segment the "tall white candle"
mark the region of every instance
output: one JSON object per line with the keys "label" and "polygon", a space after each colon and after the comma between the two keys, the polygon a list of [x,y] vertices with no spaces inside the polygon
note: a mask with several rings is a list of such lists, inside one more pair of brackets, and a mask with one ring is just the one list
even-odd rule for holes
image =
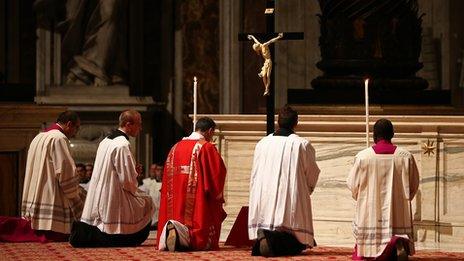
{"label": "tall white candle", "polygon": [[197,77],[195,76],[194,75],[194,79],[193,96],[193,131],[195,131],[195,127],[197,119],[197,85],[198,85],[197,81]]}
{"label": "tall white candle", "polygon": [[369,81],[369,79],[365,79],[364,84],[365,82],[365,114],[366,140],[366,147],[369,147],[369,93],[368,87]]}

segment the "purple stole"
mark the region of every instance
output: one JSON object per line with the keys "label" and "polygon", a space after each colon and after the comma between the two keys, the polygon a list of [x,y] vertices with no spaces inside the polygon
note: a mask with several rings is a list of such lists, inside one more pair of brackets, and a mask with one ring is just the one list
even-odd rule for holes
{"label": "purple stole", "polygon": [[395,151],[397,147],[390,142],[385,140],[379,140],[376,144],[372,146],[372,147],[376,154],[393,154]]}
{"label": "purple stole", "polygon": [[56,123],[53,124],[44,130],[44,132],[47,132],[53,130],[58,130],[64,134],[63,129]]}

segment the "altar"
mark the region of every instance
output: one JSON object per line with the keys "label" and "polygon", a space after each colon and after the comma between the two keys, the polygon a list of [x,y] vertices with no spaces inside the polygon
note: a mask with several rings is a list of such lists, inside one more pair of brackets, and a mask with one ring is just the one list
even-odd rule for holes
{"label": "altar", "polygon": [[[383,117],[390,119],[395,127],[394,143],[407,149],[414,154],[420,173],[420,184],[419,191],[413,201],[413,213],[415,228],[414,239],[418,248],[462,249],[464,245],[464,203],[459,199],[464,197],[464,116],[438,115],[396,115],[380,114],[384,109],[373,107],[374,115],[370,119],[371,131],[376,120]],[[346,178],[357,152],[365,148],[365,117],[354,113],[349,115],[333,114],[312,114],[300,115],[296,133],[310,140],[316,151],[318,165],[321,171],[317,185],[312,197],[312,207],[316,240],[319,245],[334,245],[351,246],[355,243],[351,230],[351,222],[354,215],[354,202],[346,185]],[[223,225],[221,236],[223,240],[227,237],[241,207],[248,205],[249,181],[255,144],[266,134],[266,115],[207,115],[215,120],[218,125],[216,133],[215,142],[227,166],[227,178],[225,188],[225,208],[228,215]]]}

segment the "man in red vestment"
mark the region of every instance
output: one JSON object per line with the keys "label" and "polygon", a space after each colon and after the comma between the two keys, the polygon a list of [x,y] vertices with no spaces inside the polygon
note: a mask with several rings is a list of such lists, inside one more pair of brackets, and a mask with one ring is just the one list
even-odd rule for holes
{"label": "man in red vestment", "polygon": [[167,158],[165,165],[162,183],[158,227],[158,249],[171,251],[188,250],[217,250],[222,223],[226,216],[222,206],[224,202],[223,191],[226,173],[226,169],[223,161],[215,146],[210,142],[213,136],[216,124],[212,119],[205,117],[199,119],[196,124],[195,131],[190,136],[185,138],[173,146]]}

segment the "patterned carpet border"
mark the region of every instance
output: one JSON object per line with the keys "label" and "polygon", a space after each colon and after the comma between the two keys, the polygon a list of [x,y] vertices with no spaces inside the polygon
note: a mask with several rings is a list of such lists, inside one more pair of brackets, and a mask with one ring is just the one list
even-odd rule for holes
{"label": "patterned carpet border", "polygon": [[[221,245],[221,251],[199,252],[180,252],[173,253],[162,251],[157,251],[154,247],[155,239],[148,239],[142,246],[133,248],[93,248],[79,249],[73,248],[67,243],[0,243],[0,260],[12,260],[16,261],[23,260],[121,260],[232,260],[254,260],[258,259],[269,260],[278,260],[282,259],[291,260],[351,260],[351,248],[319,246],[311,250],[306,251],[301,255],[292,257],[276,258],[263,258],[250,256],[250,249],[226,247]],[[411,260],[464,260],[464,253],[439,252],[425,251],[419,251]]]}

